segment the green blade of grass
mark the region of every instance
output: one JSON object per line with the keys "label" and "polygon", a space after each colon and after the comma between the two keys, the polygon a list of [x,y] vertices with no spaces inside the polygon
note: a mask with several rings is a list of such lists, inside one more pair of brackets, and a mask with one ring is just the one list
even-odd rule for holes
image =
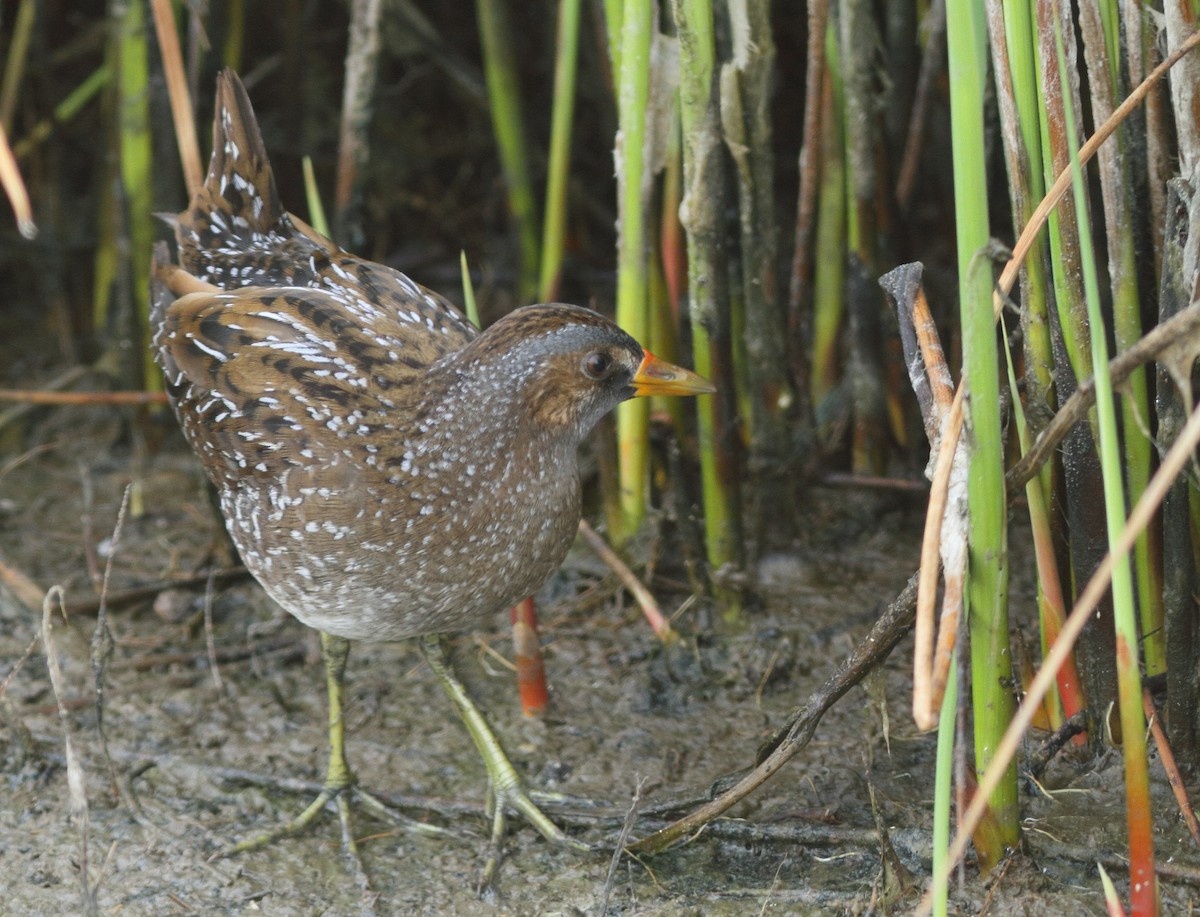
{"label": "green blade of grass", "polygon": [[949,871],[945,862],[951,836],[951,808],[953,783],[955,731],[958,706],[958,661],[957,654],[952,658],[938,723],[934,797],[932,864],[933,875],[945,878],[931,889],[934,917],[946,917],[948,910]]}
{"label": "green blade of grass", "polygon": [[[1137,189],[1128,131],[1123,124],[1097,152],[1097,171],[1100,181],[1116,350],[1126,350],[1142,336],[1141,305],[1138,283],[1132,203],[1129,196]],[[1100,124],[1112,114],[1118,94],[1124,90],[1119,76],[1118,17],[1113,0],[1080,6],[1079,17],[1094,120]],[[1135,552],[1136,585],[1144,639],[1142,649],[1147,675],[1161,674],[1166,667],[1159,540],[1150,532],[1139,538]],[[1150,416],[1147,372],[1141,366],[1129,375],[1120,404],[1125,477],[1129,500],[1135,502],[1144,491],[1151,474],[1151,444],[1145,420]]]}
{"label": "green blade of grass", "polygon": [[466,254],[463,250],[460,254],[460,263],[465,310],[469,321],[477,328],[481,327],[475,291],[469,269]]}
{"label": "green blade of grass", "polygon": [[[1126,815],[1129,838],[1131,900],[1134,915],[1158,914],[1157,886],[1154,869],[1152,827],[1141,679],[1138,661],[1139,636],[1130,563],[1128,557],[1113,565],[1111,585],[1117,644],[1118,696],[1125,769]],[[1097,368],[1094,379],[1101,468],[1104,484],[1105,516],[1110,547],[1117,545],[1123,537],[1125,525],[1125,498],[1116,409],[1108,365],[1108,356],[1095,259],[1088,216],[1086,186],[1077,154],[1070,161],[1088,319],[1095,332],[1090,335],[1092,364]],[[1071,150],[1078,149],[1070,96],[1064,93],[1068,145]],[[1055,39],[1060,77],[1066,79],[1066,61],[1061,31],[1056,28]]]}
{"label": "green blade of grass", "polygon": [[317,232],[330,238],[330,230],[321,197],[316,182],[311,157],[306,155],[302,159],[302,169],[310,223]]}

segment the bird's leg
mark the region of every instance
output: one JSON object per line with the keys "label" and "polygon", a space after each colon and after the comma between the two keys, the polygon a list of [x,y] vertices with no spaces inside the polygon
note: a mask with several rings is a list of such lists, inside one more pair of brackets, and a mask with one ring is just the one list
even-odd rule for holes
{"label": "bird's leg", "polygon": [[474,702],[453,669],[444,643],[440,637],[429,635],[420,638],[420,645],[425,658],[447,694],[454,703],[487,769],[494,807],[491,849],[481,885],[485,887],[490,885],[498,864],[498,853],[506,825],[506,810],[510,807],[522,814],[546,839],[582,850],[591,850],[588,845],[567,835],[533,802],[482,712]]}
{"label": "bird's leg", "polygon": [[[348,640],[320,632],[329,706],[329,756],[324,788],[314,801],[299,815],[272,831],[240,842],[217,855],[224,857],[264,847],[282,838],[296,834],[308,826],[332,799],[342,796],[344,790],[354,782],[345,758],[344,743],[344,725],[342,713],[342,686],[350,645]],[[350,856],[357,858],[357,846],[348,825],[348,807],[338,806],[343,822],[343,842]]]}
{"label": "bird's leg", "polygon": [[216,855],[217,859],[268,846],[278,840],[298,833],[308,827],[331,800],[336,803],[341,827],[343,848],[361,882],[365,877],[351,824],[349,798],[351,794],[376,816],[397,823],[410,830],[430,836],[453,836],[453,833],[434,825],[417,822],[403,816],[372,795],[355,786],[355,780],[346,761],[342,696],[345,670],[350,648],[350,640],[320,632],[328,698],[329,755],[324,787],[315,800],[300,814],[272,831],[240,842]]}

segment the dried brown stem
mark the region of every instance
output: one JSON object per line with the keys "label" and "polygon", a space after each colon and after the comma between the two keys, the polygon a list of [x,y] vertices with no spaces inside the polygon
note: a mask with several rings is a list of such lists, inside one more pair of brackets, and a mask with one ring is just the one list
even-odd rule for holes
{"label": "dried brown stem", "polygon": [[[795,342],[795,351],[799,354],[804,349],[799,344],[805,288],[811,284],[811,248],[815,225],[816,202],[820,170],[821,98],[825,65],[824,49],[829,7],[828,0],[808,0],[808,34],[803,138],[799,161],[800,184],[797,207],[796,230],[789,291],[789,340]],[[807,378],[802,366],[794,366],[794,378]]]}
{"label": "dried brown stem", "polygon": [[188,196],[193,197],[204,181],[191,97],[188,91],[176,25],[170,0],[152,0],[151,7],[167,85],[176,136]]}
{"label": "dried brown stem", "polygon": [[664,616],[658,604],[650,592],[617,554],[608,545],[604,540],[585,520],[580,520],[579,532],[599,557],[614,571],[625,587],[634,597],[639,604],[649,624],[662,642],[669,643],[678,636]]}
{"label": "dried brown stem", "polygon": [[1161,762],[1183,818],[1194,841],[1200,848],[1200,825],[1190,802],[1185,784],[1176,762],[1172,749],[1163,729],[1149,689],[1143,687],[1143,710],[1159,753]]}
{"label": "dried brown stem", "polygon": [[915,183],[917,169],[923,145],[926,115],[936,78],[944,66],[945,14],[945,0],[936,0],[931,6],[925,20],[926,39],[910,122],[896,187],[896,199],[901,209],[907,209]]}
{"label": "dried brown stem", "polygon": [[8,563],[4,556],[0,553],[0,583],[10,590],[17,599],[30,610],[36,612],[41,608],[46,591],[20,570]]}
{"label": "dried brown stem", "polygon": [[85,392],[63,392],[39,390],[0,389],[0,402],[14,402],[26,404],[43,405],[117,406],[130,405],[137,406],[168,403],[166,393],[145,391]]}

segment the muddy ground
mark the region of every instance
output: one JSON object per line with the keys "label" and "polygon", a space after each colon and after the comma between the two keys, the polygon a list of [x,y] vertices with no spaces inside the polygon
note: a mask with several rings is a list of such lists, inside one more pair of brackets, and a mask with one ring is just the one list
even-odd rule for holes
{"label": "muddy ground", "polygon": [[[762,603],[739,628],[720,625],[704,599],[691,600],[683,567],[666,557],[651,585],[688,639],[662,649],[609,573],[582,547],[540,596],[552,706],[543,720],[524,720],[517,706],[506,620],[455,641],[462,670],[530,785],[604,803],[600,813],[553,809],[572,833],[602,848],[592,855],[552,847],[514,818],[497,889],[482,901],[474,890],[484,851],[484,771],[442,692],[412,644],[354,646],[347,699],[349,755],[363,785],[412,805],[407,812],[476,836],[455,842],[418,838],[356,813],[371,890],[366,902],[340,855],[336,818],[263,851],[210,863],[213,852],[299,812],[313,791],[287,792],[288,779],[316,785],[325,764],[325,701],[316,635],[279,612],[249,580],[214,587],[206,632],[203,591],[173,592],[110,610],[112,649],[103,680],[103,728],[111,763],[106,763],[96,710],[90,649],[97,616],[82,608],[54,628],[66,718],[60,719],[39,634],[40,617],[0,587],[0,774],[5,790],[0,806],[0,914],[25,915],[80,913],[82,862],[101,915],[250,914],[411,914],[600,914],[607,887],[609,914],[858,914],[912,909],[914,893],[889,900],[869,788],[898,859],[900,879],[916,890],[928,875],[934,739],[917,733],[908,714],[910,643],[904,642],[870,685],[854,689],[825,717],[809,747],[727,819],[680,848],[642,863],[622,857],[609,880],[613,839],[639,784],[645,806],[668,794],[702,793],[718,777],[751,765],[756,747],[829,675],[904,583],[916,564],[921,498],[818,490],[806,510],[805,534],[789,551],[770,555],[755,571]],[[69,605],[95,600],[95,581],[111,555],[113,592],[201,570],[210,556],[227,563],[200,473],[178,438],[168,433],[158,449],[131,448],[110,411],[56,408],[27,412],[0,439],[0,553],[42,588],[61,583]],[[1097,859],[1122,887],[1123,814],[1117,753],[1098,761],[1066,755],[1055,762],[1039,790],[1023,783],[1028,849],[986,884],[968,867],[955,913],[1103,914]],[[1186,913],[1196,899],[1200,864],[1157,771],[1159,860],[1183,877],[1162,879],[1167,913]],[[82,765],[87,806],[86,845],[70,813],[64,728]],[[1014,557],[1016,617],[1028,624],[1032,589],[1019,556]],[[122,493],[133,482],[135,506],[113,551],[113,530]],[[634,838],[652,827],[645,817],[634,824]]]}

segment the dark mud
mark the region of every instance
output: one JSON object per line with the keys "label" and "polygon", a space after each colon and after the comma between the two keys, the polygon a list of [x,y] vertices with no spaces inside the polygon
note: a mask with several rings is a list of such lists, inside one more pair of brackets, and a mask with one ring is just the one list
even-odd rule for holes
{"label": "dark mud", "polygon": [[[407,812],[474,836],[457,842],[416,838],[357,811],[355,824],[372,890],[366,901],[380,914],[599,914],[607,883],[610,914],[850,914],[909,911],[928,872],[934,739],[917,734],[908,714],[909,644],[905,641],[876,677],[838,703],[794,762],[722,822],[675,851],[641,862],[622,857],[608,883],[613,841],[639,785],[642,789],[635,838],[662,821],[653,809],[664,797],[702,795],[716,778],[751,765],[756,749],[835,668],[914,569],[921,516],[919,499],[818,491],[808,512],[807,535],[790,551],[769,556],[757,569],[762,607],[740,629],[719,625],[704,600],[689,600],[681,566],[664,559],[653,586],[688,637],[675,647],[661,648],[608,572],[582,547],[543,592],[540,605],[553,705],[544,720],[526,720],[518,711],[505,617],[485,632],[455,640],[464,674],[530,786],[599,802],[599,809],[551,808],[570,832],[602,848],[593,855],[554,848],[514,817],[497,889],[483,901],[474,892],[484,853],[484,775],[471,743],[413,645],[356,645],[351,655],[347,701],[349,755],[363,785],[409,805]],[[325,766],[325,701],[316,635],[277,610],[252,582],[214,587],[206,634],[203,590],[175,593],[109,611],[112,647],[104,678],[103,727],[111,763],[106,763],[97,717],[91,650],[96,614],[80,610],[54,628],[70,737],[82,767],[87,800],[87,845],[71,815],[63,734],[34,613],[0,588],[0,672],[5,716],[0,731],[0,869],[4,915],[81,913],[80,867],[85,858],[99,914],[357,914],[367,906],[340,854],[337,819],[327,815],[313,831],[261,851],[210,863],[212,853],[297,813],[311,799],[272,782],[318,782]],[[62,584],[68,603],[88,602],[111,554],[113,591],[195,571],[224,549],[197,467],[173,435],[155,452],[120,445],[112,417],[97,410],[34,411],[7,432],[0,455],[0,552],[41,587]],[[1023,799],[1029,850],[985,884],[968,868],[955,913],[1103,914],[1097,859],[1122,886],[1123,815],[1118,754],[1098,762],[1066,756]],[[1194,872],[1199,859],[1156,774],[1160,860]],[[1184,880],[1163,879],[1166,913],[1184,913],[1197,896]],[[113,529],[123,490],[132,482],[134,507],[113,553]],[[870,787],[895,854],[886,875],[870,799]],[[1019,575],[1014,591],[1019,618],[1027,618],[1033,597]]]}

